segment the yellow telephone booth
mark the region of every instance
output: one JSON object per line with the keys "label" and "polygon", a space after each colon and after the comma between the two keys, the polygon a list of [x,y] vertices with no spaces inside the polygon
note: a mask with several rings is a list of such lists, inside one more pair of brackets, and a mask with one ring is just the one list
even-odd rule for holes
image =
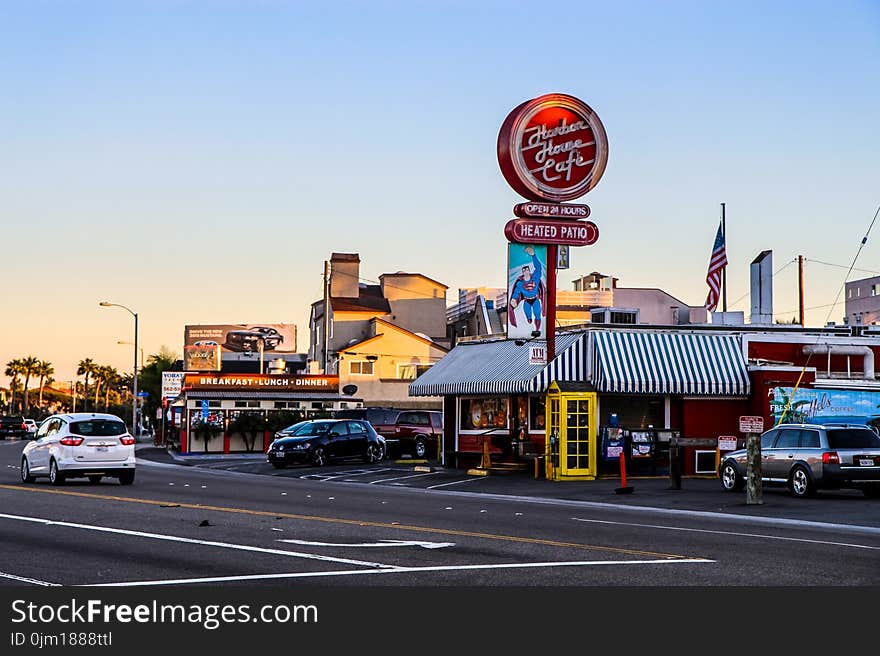
{"label": "yellow telephone booth", "polygon": [[595,392],[575,391],[563,383],[563,388],[555,381],[549,385],[546,396],[547,419],[546,450],[546,477],[550,480],[595,480],[597,469],[597,420],[596,416],[597,396]]}

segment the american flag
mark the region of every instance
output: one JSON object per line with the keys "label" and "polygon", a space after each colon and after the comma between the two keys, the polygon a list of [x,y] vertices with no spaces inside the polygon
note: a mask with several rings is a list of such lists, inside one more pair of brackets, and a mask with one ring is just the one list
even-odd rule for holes
{"label": "american flag", "polygon": [[705,305],[706,309],[713,312],[717,307],[720,294],[722,269],[728,264],[725,245],[725,237],[722,229],[722,225],[720,222],[718,229],[712,251],[706,281],[709,287],[709,291]]}

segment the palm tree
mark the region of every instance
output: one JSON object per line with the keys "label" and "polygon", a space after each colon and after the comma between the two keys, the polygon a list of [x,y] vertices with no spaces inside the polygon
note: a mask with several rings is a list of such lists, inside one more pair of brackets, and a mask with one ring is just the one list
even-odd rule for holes
{"label": "palm tree", "polygon": [[10,405],[10,412],[14,412],[15,406],[15,391],[19,384],[19,377],[24,374],[23,360],[19,358],[8,361],[5,372],[5,375],[11,378],[10,387],[11,394]]}
{"label": "palm tree", "polygon": [[118,371],[113,366],[104,366],[102,369],[102,375],[105,386],[105,397],[104,410],[107,411],[109,403],[109,393],[114,383],[118,381],[119,377]]}
{"label": "palm tree", "polygon": [[54,380],[53,376],[55,372],[51,363],[47,361],[40,361],[40,362],[35,370],[34,374],[39,377],[39,405],[41,409],[43,406],[43,390],[45,385],[51,384]]}
{"label": "palm tree", "polygon": [[31,376],[35,373],[36,369],[40,362],[35,356],[29,355],[22,360],[23,373],[25,377],[24,386],[24,412],[27,413],[29,405],[28,392],[29,383]]}
{"label": "palm tree", "polygon": [[77,370],[77,375],[84,375],[84,380],[83,411],[87,411],[88,395],[88,385],[89,377],[95,374],[96,369],[98,365],[90,358],[85,358],[79,362]]}

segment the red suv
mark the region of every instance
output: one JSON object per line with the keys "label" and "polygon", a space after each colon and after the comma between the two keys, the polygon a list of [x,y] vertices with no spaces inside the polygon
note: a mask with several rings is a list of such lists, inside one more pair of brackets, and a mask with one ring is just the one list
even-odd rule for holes
{"label": "red suv", "polygon": [[397,419],[393,435],[387,438],[389,450],[396,449],[405,453],[409,453],[416,458],[423,458],[430,454],[435,454],[443,429],[443,414],[439,411],[412,410],[401,412]]}

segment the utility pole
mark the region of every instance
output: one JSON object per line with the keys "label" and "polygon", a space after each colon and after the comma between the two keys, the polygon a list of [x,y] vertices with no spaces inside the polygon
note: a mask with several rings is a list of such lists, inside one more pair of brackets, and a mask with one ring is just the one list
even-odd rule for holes
{"label": "utility pole", "polygon": [[802,327],[805,325],[804,310],[804,259],[802,255],[798,255],[798,282],[799,304],[799,322]]}
{"label": "utility pole", "polygon": [[329,327],[330,323],[329,314],[329,280],[330,276],[329,267],[329,262],[325,260],[324,263],[323,286],[323,316],[322,345],[323,349],[322,356],[322,373],[327,374],[328,364],[329,342]]}

